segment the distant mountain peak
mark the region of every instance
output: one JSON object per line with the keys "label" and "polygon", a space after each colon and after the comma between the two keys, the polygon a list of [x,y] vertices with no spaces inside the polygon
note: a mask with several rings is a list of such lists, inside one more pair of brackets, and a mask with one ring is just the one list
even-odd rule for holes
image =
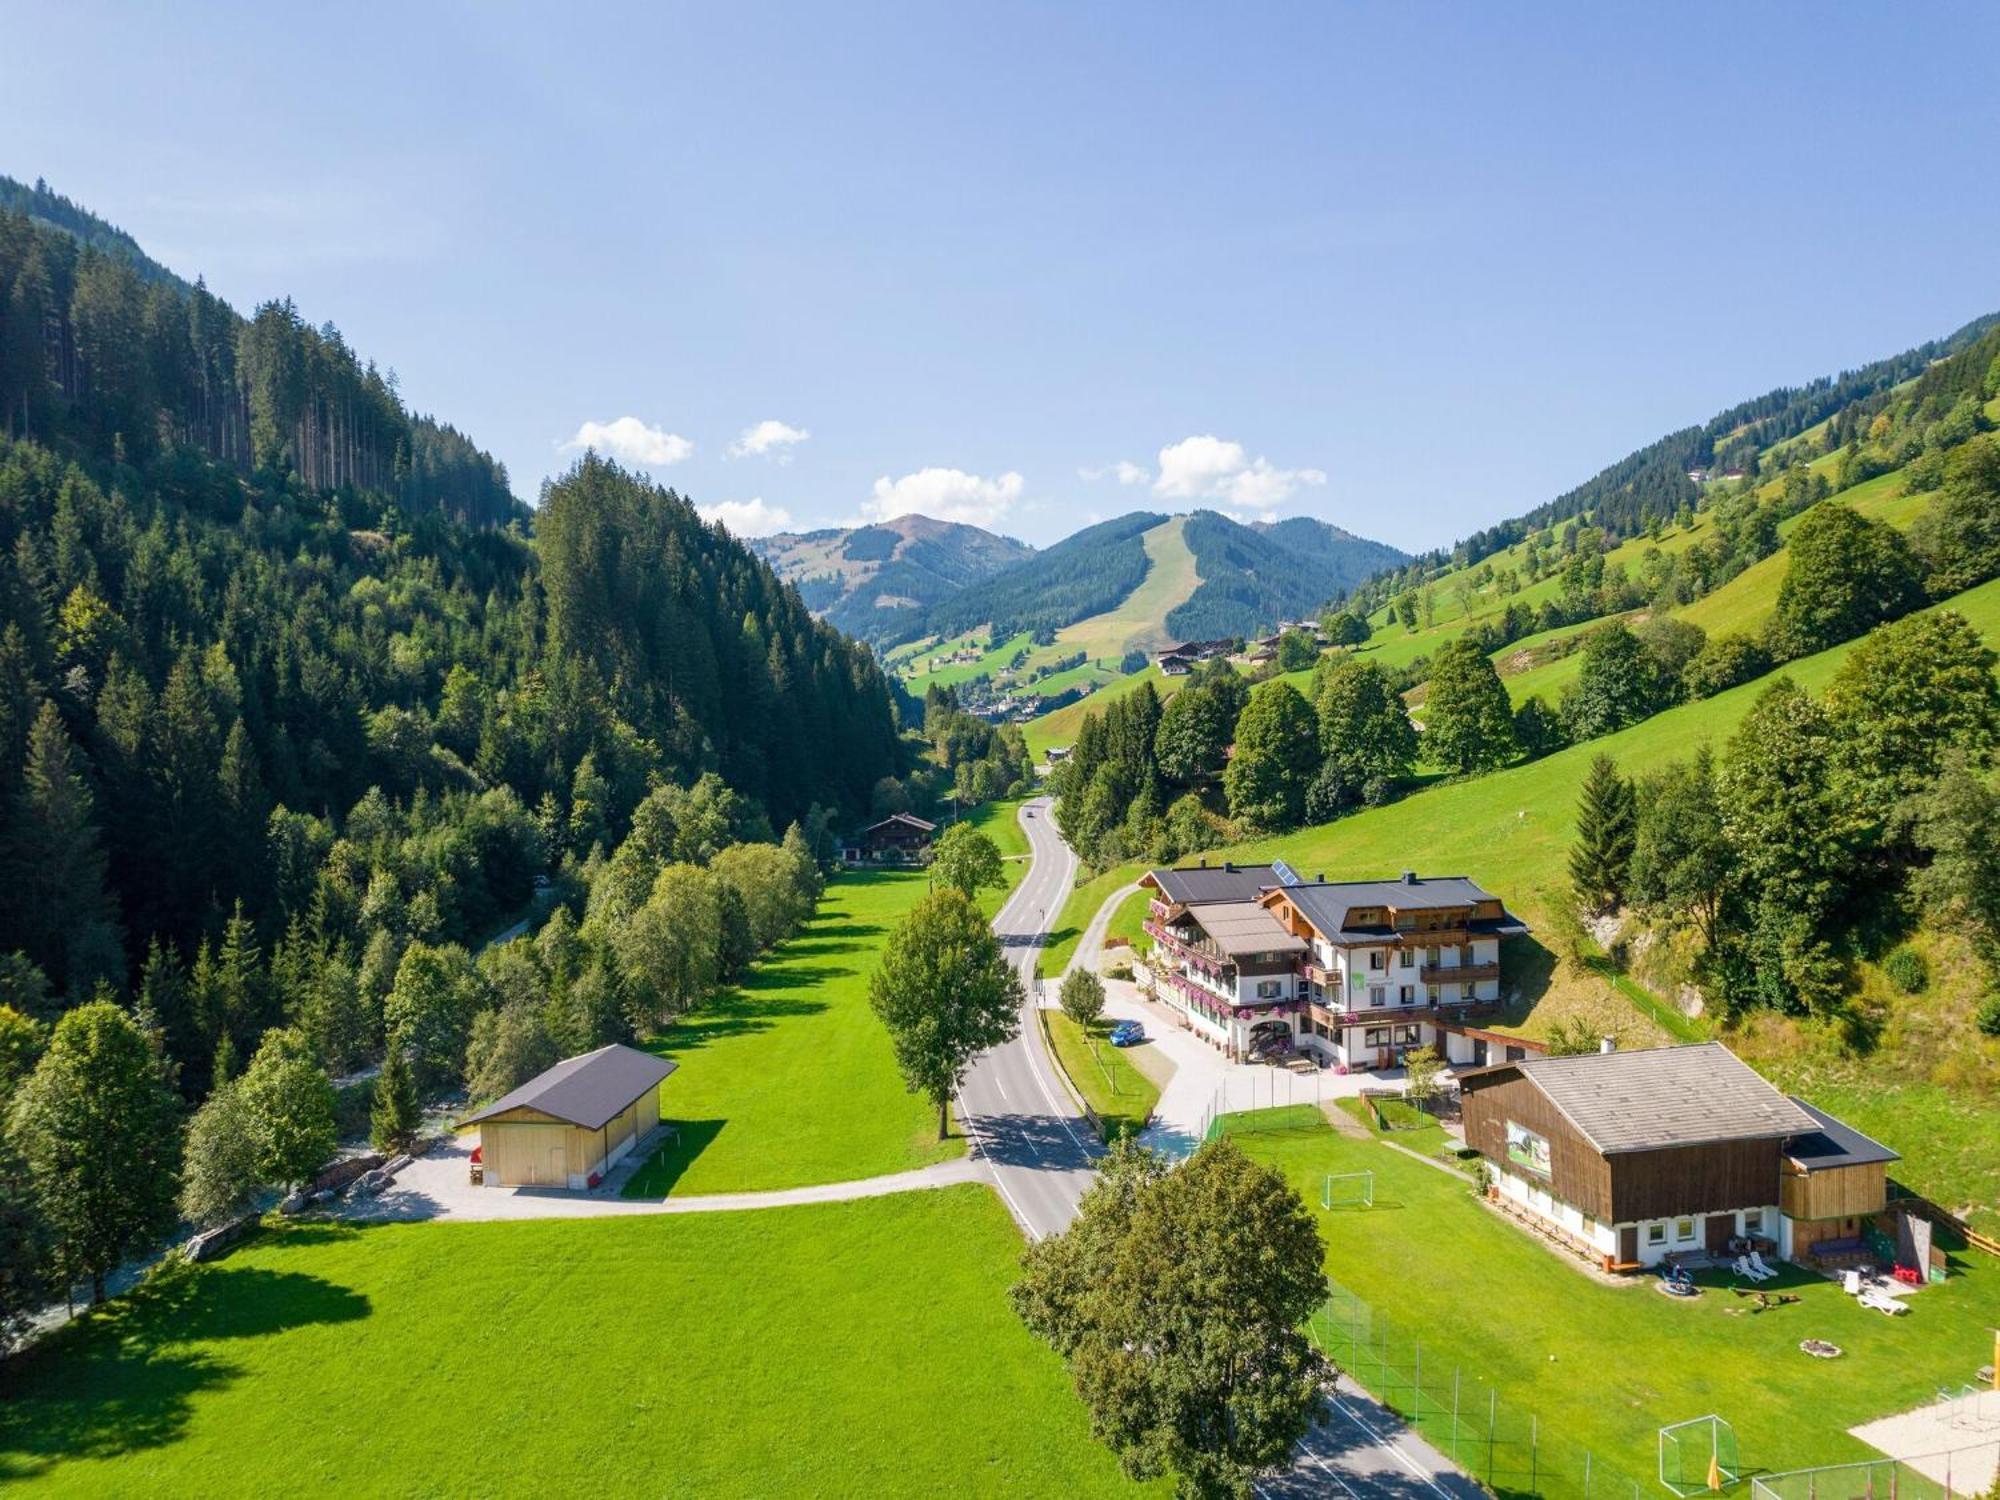
{"label": "distant mountain peak", "polygon": [[906,630],[907,623],[958,592],[1035,555],[1032,546],[967,524],[910,513],[856,527],[778,534],[748,543],[780,576],[797,587],[808,606],[843,631],[878,643]]}

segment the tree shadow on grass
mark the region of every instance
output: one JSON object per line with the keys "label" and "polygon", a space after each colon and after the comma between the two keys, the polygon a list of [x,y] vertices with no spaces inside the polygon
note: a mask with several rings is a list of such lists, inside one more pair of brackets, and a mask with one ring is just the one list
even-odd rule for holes
{"label": "tree shadow on grass", "polygon": [[219,1264],[161,1275],[92,1316],[56,1331],[0,1368],[0,1481],[32,1478],[66,1457],[110,1458],[178,1441],[200,1394],[229,1384],[240,1371],[211,1351],[187,1347],[209,1341],[260,1337],[311,1324],[347,1323],[370,1315],[368,1297],[320,1277],[253,1266]]}
{"label": "tree shadow on grass", "polygon": [[752,1002],[731,996],[720,997],[708,1007],[680,1018],[667,1030],[642,1043],[647,1050],[679,1059],[726,1038],[769,1031],[785,1018],[823,1013],[827,1008],[824,1002],[793,999],[764,999]]}
{"label": "tree shadow on grass", "polygon": [[670,1120],[662,1122],[676,1131],[631,1178],[623,1190],[622,1196],[637,1199],[656,1199],[666,1197],[699,1155],[711,1144],[728,1122],[721,1120]]}

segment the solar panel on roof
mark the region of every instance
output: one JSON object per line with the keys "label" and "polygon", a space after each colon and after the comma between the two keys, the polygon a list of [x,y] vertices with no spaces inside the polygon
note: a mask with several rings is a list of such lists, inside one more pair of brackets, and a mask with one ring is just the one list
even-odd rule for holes
{"label": "solar panel on roof", "polygon": [[1304,884],[1302,878],[1287,864],[1281,860],[1274,860],[1271,866],[1280,887],[1294,887]]}

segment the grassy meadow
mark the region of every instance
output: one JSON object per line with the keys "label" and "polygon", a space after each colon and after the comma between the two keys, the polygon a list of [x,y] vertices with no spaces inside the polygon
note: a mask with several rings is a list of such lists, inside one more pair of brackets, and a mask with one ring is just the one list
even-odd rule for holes
{"label": "grassy meadow", "polygon": [[[935,1113],[921,1097],[905,1092],[886,1032],[869,1007],[867,985],[889,933],[929,887],[920,871],[873,870],[839,874],[830,882],[814,917],[801,933],[762,959],[744,981],[676,1022],[646,1045],[680,1065],[662,1087],[662,1117],[679,1131],[627,1184],[628,1197],[718,1193],[791,1187],[899,1172],[964,1154],[963,1136],[938,1140]],[[1027,844],[1012,801],[988,804],[970,815],[1001,846],[1011,887],[1025,873]],[[1007,893],[989,890],[981,901],[991,913]]]}
{"label": "grassy meadow", "polygon": [[1123,1479],[1110,1452],[1093,1441],[1058,1356],[1027,1334],[1006,1299],[1022,1243],[991,1189],[971,1186],[835,1204],[740,1213],[367,1227],[304,1225],[268,1229],[221,1260],[134,1294],[0,1366],[0,1486],[19,1496],[744,1496],[1121,1495],[1147,1493]]}

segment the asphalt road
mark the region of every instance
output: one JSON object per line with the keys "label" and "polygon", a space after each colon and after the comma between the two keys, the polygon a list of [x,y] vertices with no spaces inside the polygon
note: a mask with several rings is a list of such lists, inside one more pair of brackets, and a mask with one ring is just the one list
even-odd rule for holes
{"label": "asphalt road", "polygon": [[1022,975],[1027,997],[1017,1038],[979,1057],[960,1090],[960,1117],[992,1169],[1002,1198],[1031,1240],[1065,1229],[1091,1179],[1102,1146],[1056,1075],[1054,1062],[1045,1052],[1034,1008],[1035,960],[1073,886],[1077,861],[1051,822],[1049,799],[1039,798],[1024,804],[1020,817],[1033,855],[1029,871],[992,923],[1010,961]]}
{"label": "asphalt road", "polygon": [[[1030,870],[992,924],[1029,992],[1016,1039],[976,1059],[960,1091],[959,1116],[992,1169],[1003,1199],[1028,1236],[1035,1240],[1068,1227],[1093,1176],[1101,1144],[1057,1077],[1033,1012],[1035,960],[1073,886],[1077,861],[1051,821],[1049,798],[1025,803],[1020,816],[1033,853]],[[1263,1497],[1344,1496],[1351,1500],[1485,1500],[1485,1491],[1344,1376],[1318,1424],[1301,1444],[1289,1472],[1260,1480],[1256,1490]]]}

